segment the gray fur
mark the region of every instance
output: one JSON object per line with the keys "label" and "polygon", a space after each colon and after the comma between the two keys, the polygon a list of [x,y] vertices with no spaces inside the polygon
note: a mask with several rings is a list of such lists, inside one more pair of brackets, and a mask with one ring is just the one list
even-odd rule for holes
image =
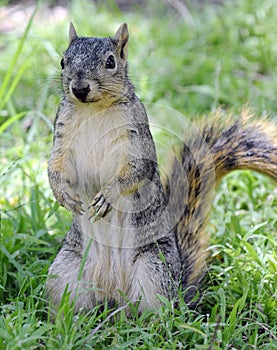
{"label": "gray fur", "polygon": [[[200,128],[203,138],[195,138],[190,129],[187,143],[180,151],[180,159],[175,159],[169,172],[169,179],[163,187],[158,169],[156,152],[144,107],[134,92],[134,88],[128,76],[127,52],[129,35],[126,23],[120,27],[113,38],[93,38],[79,37],[71,23],[69,34],[69,45],[61,62],[62,67],[63,97],[58,110],[55,123],[54,143],[48,167],[49,181],[56,199],[73,214],[73,222],[61,248],[50,268],[46,289],[52,306],[57,309],[66,288],[76,300],[75,309],[90,308],[106,300],[112,305],[141,300],[139,310],[152,309],[160,305],[159,294],[171,300],[176,301],[180,280],[183,289],[190,285],[197,286],[205,269],[207,235],[204,228],[208,210],[211,205],[214,188],[222,176],[235,169],[253,169],[277,178],[276,125],[265,121],[256,122],[251,119],[248,111],[242,111],[241,117],[235,123],[231,117],[224,123],[215,115]],[[180,163],[187,176],[187,182],[180,178]],[[125,293],[126,300],[118,291]]]}

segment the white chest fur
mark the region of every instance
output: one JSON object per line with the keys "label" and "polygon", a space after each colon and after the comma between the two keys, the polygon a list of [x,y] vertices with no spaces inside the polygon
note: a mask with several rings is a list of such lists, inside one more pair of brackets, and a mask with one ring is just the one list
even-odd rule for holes
{"label": "white chest fur", "polygon": [[78,110],[78,114],[73,116],[72,127],[73,135],[68,146],[72,153],[74,161],[74,167],[77,173],[77,190],[83,201],[91,201],[98,191],[106,185],[119,171],[125,161],[128,140],[127,133],[126,115],[123,110],[112,110],[99,111],[88,106]]}

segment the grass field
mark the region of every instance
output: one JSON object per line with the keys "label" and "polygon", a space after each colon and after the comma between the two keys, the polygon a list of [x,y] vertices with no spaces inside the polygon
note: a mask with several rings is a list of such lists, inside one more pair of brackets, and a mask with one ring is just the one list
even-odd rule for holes
{"label": "grass field", "polygon": [[[63,51],[67,46],[68,21],[73,20],[80,35],[112,36],[121,23],[127,22],[131,36],[129,49],[130,75],[136,86],[137,92],[143,101],[167,106],[178,111],[191,120],[219,108],[237,111],[244,105],[249,105],[258,117],[267,114],[276,121],[277,109],[277,9],[275,0],[247,0],[227,1],[221,6],[196,6],[192,0],[188,2],[189,15],[176,10],[165,1],[150,1],[143,9],[138,6],[131,11],[121,12],[112,0],[96,5],[88,1],[73,1],[68,9],[55,8],[50,12],[42,0],[34,13],[31,7],[17,16],[13,11],[2,18],[0,28],[0,49],[1,53],[0,80],[1,193],[0,296],[0,350],[39,349],[210,349],[277,349],[277,185],[264,176],[248,171],[231,174],[221,184],[216,193],[209,226],[211,259],[202,297],[191,311],[181,299],[179,310],[173,310],[170,301],[163,300],[164,306],[157,310],[138,315],[134,307],[132,318],[127,319],[123,309],[111,316],[111,310],[92,310],[84,314],[73,315],[72,309],[65,297],[55,321],[51,323],[48,305],[45,299],[44,286],[48,269],[58,250],[71,221],[71,215],[58,205],[54,199],[47,178],[47,162],[52,144],[53,122],[61,94],[59,63]],[[6,27],[11,23],[15,23],[9,31]]]}

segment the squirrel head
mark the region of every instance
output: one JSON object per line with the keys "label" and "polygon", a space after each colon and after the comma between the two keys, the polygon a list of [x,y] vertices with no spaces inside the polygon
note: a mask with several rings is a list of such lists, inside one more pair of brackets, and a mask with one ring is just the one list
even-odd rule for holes
{"label": "squirrel head", "polygon": [[128,41],[129,37],[127,24],[125,23],[120,26],[113,38],[79,37],[74,26],[71,21],[69,31],[69,46],[65,52],[61,62],[63,85],[64,91],[66,98],[75,103],[100,105],[108,107],[114,103],[119,102],[126,102],[133,94],[133,87],[128,77],[128,66],[127,62],[128,46]]}

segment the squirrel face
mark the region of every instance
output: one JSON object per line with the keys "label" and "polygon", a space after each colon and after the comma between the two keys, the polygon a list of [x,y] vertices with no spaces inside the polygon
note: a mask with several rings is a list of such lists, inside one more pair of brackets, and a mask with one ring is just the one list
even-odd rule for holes
{"label": "squirrel face", "polygon": [[69,46],[65,52],[61,62],[63,86],[65,97],[74,103],[89,104],[99,105],[108,107],[114,103],[123,102],[128,98],[132,90],[131,84],[128,78],[127,67],[127,61],[128,31],[126,23],[121,26],[116,33],[114,38],[101,38],[79,37],[72,23],[71,22],[69,33]]}

